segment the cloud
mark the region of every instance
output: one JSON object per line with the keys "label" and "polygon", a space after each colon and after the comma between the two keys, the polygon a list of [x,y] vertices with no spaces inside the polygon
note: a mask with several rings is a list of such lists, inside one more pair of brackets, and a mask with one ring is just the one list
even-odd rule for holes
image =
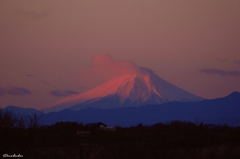
{"label": "cloud", "polygon": [[85,89],[85,86],[78,86],[80,87],[76,87],[79,89]]}
{"label": "cloud", "polygon": [[60,97],[65,97],[69,96],[73,94],[78,94],[80,93],[76,91],[62,90],[54,90],[49,93],[53,96]]}
{"label": "cloud", "polygon": [[235,63],[240,64],[240,60],[234,60]]}
{"label": "cloud", "polygon": [[1,88],[0,89],[0,96],[4,96],[6,94],[5,89]]}
{"label": "cloud", "polygon": [[203,69],[199,70],[200,72],[208,74],[215,74],[225,76],[240,76],[240,71],[226,71],[218,69]]}
{"label": "cloud", "polygon": [[226,62],[226,59],[223,59],[217,58],[215,59],[219,62]]}
{"label": "cloud", "polygon": [[97,55],[93,57],[92,56],[91,65],[93,66],[91,66],[94,71],[100,75],[105,73],[106,71],[107,73],[108,74],[117,74],[119,75],[124,74],[135,73],[140,71],[140,70],[136,64],[134,62],[125,60],[115,60],[108,54],[99,54],[101,55]]}
{"label": "cloud", "polygon": [[46,18],[49,14],[50,16],[50,12],[48,11],[38,12],[34,11],[30,11],[16,10],[15,14],[16,13],[19,17],[20,16],[24,17],[30,20],[37,20]]}
{"label": "cloud", "polygon": [[25,74],[25,76],[29,77],[33,77],[35,75],[29,74]]}
{"label": "cloud", "polygon": [[16,87],[9,87],[5,88],[0,88],[0,96],[3,96],[8,94],[9,95],[24,95],[31,94],[31,90],[30,92],[28,89]]}
{"label": "cloud", "polygon": [[121,75],[128,74],[138,73],[142,71],[140,67],[137,66],[134,62],[126,60],[115,60],[108,54],[102,54],[92,57],[90,66],[89,68],[82,71],[81,71],[76,79],[78,80],[80,78],[82,82],[83,82],[85,87],[95,87],[108,81]]}

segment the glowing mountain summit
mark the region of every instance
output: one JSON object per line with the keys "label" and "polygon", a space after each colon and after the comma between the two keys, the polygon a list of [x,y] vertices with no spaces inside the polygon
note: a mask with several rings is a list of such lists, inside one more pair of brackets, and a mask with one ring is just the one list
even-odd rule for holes
{"label": "glowing mountain summit", "polygon": [[103,108],[101,109],[109,108],[113,108],[134,106],[135,107],[148,104],[159,104],[172,101],[199,101],[204,99],[188,92],[171,84],[164,80],[160,78],[149,69],[141,67],[139,67],[137,71],[122,75],[93,89],[81,94],[75,94],[68,97],[52,105],[44,111],[48,112],[55,111],[59,111],[68,108],[74,110],[78,110],[83,109],[88,107]]}

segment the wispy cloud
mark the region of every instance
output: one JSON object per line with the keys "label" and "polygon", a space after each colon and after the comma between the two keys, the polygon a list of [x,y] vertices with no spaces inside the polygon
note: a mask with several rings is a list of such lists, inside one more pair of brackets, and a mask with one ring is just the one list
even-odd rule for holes
{"label": "wispy cloud", "polygon": [[65,97],[69,96],[73,94],[78,94],[80,93],[76,91],[62,90],[54,90],[49,93],[53,96],[60,97]]}
{"label": "wispy cloud", "polygon": [[219,62],[226,62],[226,59],[223,59],[217,58],[215,59]]}
{"label": "wispy cloud", "polygon": [[35,12],[37,11],[30,11],[16,10],[16,15],[24,17],[31,20],[37,20],[46,18],[50,13],[49,11]]}
{"label": "wispy cloud", "polygon": [[240,64],[240,60],[234,60],[235,63]]}
{"label": "wispy cloud", "polygon": [[77,88],[81,89],[85,89],[87,87],[83,86],[80,86]]}
{"label": "wispy cloud", "polygon": [[0,96],[4,96],[6,93],[5,94],[5,89],[1,88],[0,89]]}
{"label": "wispy cloud", "polygon": [[8,94],[9,95],[24,95],[31,94],[31,91],[27,89],[23,88],[15,87],[9,87],[5,88],[0,88],[0,96],[3,96]]}
{"label": "wispy cloud", "polygon": [[91,62],[90,68],[83,70],[79,73],[79,77],[86,87],[91,88],[95,87],[119,76],[127,74],[134,74],[141,71],[141,68],[137,66],[134,62],[126,60],[115,60],[108,54],[101,54],[92,57]]}
{"label": "wispy cloud", "polygon": [[29,77],[33,77],[35,75],[31,74],[25,74],[25,76]]}
{"label": "wispy cloud", "polygon": [[227,71],[219,69],[203,69],[199,70],[200,72],[208,74],[215,74],[225,76],[240,76],[240,71]]}

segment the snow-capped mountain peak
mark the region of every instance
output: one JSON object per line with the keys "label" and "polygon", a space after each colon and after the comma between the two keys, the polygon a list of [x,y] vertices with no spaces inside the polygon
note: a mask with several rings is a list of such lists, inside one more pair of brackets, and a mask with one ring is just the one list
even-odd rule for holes
{"label": "snow-capped mountain peak", "polygon": [[75,110],[82,109],[88,107],[109,108],[113,108],[127,106],[138,106],[146,104],[158,104],[171,101],[195,101],[202,100],[202,98],[194,95],[179,88],[171,84],[160,78],[151,71],[145,68],[141,68],[141,71],[129,74],[122,75],[93,89],[81,94],[75,94],[68,97],[54,104],[49,108],[45,110],[46,112],[55,111],[59,111],[63,109],[69,108]]}

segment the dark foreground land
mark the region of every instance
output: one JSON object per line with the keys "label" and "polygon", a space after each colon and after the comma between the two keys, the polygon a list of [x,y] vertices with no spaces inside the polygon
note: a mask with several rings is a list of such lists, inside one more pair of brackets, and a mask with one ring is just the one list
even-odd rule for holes
{"label": "dark foreground land", "polygon": [[17,118],[10,112],[0,112],[0,157],[3,157],[3,154],[14,155],[22,154],[23,158],[46,159],[56,158],[61,159],[136,159],[197,159],[240,159],[240,127],[230,127],[226,125],[208,125],[201,123],[194,124],[189,122],[173,121],[168,124],[157,123],[151,126],[146,126],[140,125],[126,128],[118,127],[112,129],[104,128],[104,123],[94,123],[85,125],[74,122],[63,122],[57,123],[51,126],[40,126],[38,122],[39,117],[34,115],[23,118]]}

